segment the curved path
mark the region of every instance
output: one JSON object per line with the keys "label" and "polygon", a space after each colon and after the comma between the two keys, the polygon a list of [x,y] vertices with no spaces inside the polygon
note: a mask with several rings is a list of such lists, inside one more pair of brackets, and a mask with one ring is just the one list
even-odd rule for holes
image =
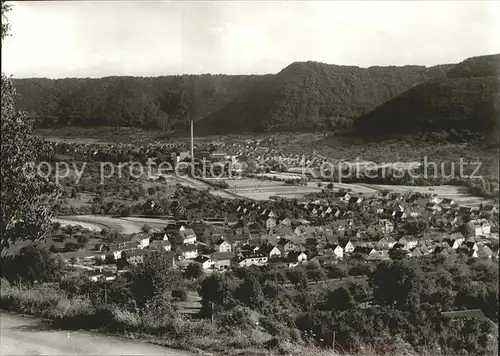
{"label": "curved path", "polygon": [[119,218],[115,218],[110,216],[100,215],[78,215],[74,216],[60,217],[55,219],[62,224],[71,225],[81,225],[82,227],[91,226],[96,226],[101,229],[103,228],[115,230],[125,234],[132,234],[140,232],[141,228],[143,224],[138,223]]}
{"label": "curved path", "polygon": [[3,313],[0,316],[0,328],[1,355],[152,355],[185,356],[194,354],[182,351],[130,340],[118,337],[113,337],[90,332],[54,330],[40,320]]}

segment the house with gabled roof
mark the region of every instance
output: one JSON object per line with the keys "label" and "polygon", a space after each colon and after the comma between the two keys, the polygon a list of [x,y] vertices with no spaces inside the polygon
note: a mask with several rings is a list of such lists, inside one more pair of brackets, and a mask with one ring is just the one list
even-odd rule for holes
{"label": "house with gabled roof", "polygon": [[397,241],[397,245],[401,246],[401,248],[408,250],[410,250],[417,246],[419,239],[413,236],[403,236]]}
{"label": "house with gabled roof", "polygon": [[484,212],[494,214],[498,214],[499,210],[498,209],[495,205],[491,204],[486,204],[482,206],[481,211],[482,212]]}
{"label": "house with gabled roof", "polygon": [[185,225],[181,223],[176,222],[174,223],[168,223],[166,227],[165,226],[165,230],[168,234],[168,232],[179,231],[184,231],[186,227]]}
{"label": "house with gabled roof", "polygon": [[215,252],[228,252],[232,251],[232,245],[227,241],[223,239],[217,239],[216,241],[212,243],[213,249],[214,247]]}
{"label": "house with gabled roof", "polygon": [[412,258],[416,258],[424,256],[423,255],[421,250],[418,246],[407,253],[407,256]]}
{"label": "house with gabled roof", "polygon": [[192,244],[185,244],[187,245],[183,245],[179,246],[177,250],[180,255],[185,259],[193,259],[197,257],[198,255],[198,249],[196,245]]}
{"label": "house with gabled roof", "polygon": [[344,249],[338,244],[329,244],[327,245],[326,245],[323,251],[320,251],[325,255],[331,255],[338,259],[343,259],[344,255]]}
{"label": "house with gabled roof", "polygon": [[142,264],[144,261],[144,256],[147,252],[145,250],[141,249],[134,249],[136,250],[132,250],[124,251],[121,258],[125,259],[129,264],[133,265]]}
{"label": "house with gabled roof", "polygon": [[277,224],[276,219],[272,218],[274,217],[269,217],[269,218],[265,220],[265,226],[267,231],[269,231],[274,228]]}
{"label": "house with gabled roof", "polygon": [[285,239],[279,239],[276,246],[278,248],[282,255],[286,255],[288,252],[293,251],[297,249],[297,247],[291,240]]}
{"label": "house with gabled roof", "polygon": [[185,228],[183,229],[178,231],[174,231],[170,234],[176,244],[192,244],[196,243],[197,239],[197,237],[193,229],[191,228]]}
{"label": "house with gabled roof", "polygon": [[351,199],[351,195],[347,192],[340,192],[336,195],[340,200],[341,201],[347,202]]}
{"label": "house with gabled roof", "polygon": [[274,258],[280,257],[282,254],[281,250],[276,246],[275,246],[267,244],[265,245],[261,245],[256,252],[258,252],[267,256],[269,260],[273,259]]}
{"label": "house with gabled roof", "polygon": [[275,226],[270,232],[270,234],[275,236],[279,236],[280,238],[289,237],[293,236],[294,232],[291,226]]}
{"label": "house with gabled roof", "polygon": [[136,234],[131,240],[137,244],[137,248],[142,249],[149,246],[150,242],[150,236],[146,234],[142,233],[138,234]]}
{"label": "house with gabled roof", "polygon": [[381,219],[378,221],[378,225],[381,230],[382,233],[385,234],[389,234],[393,232],[394,230],[394,223],[388,219]]}
{"label": "house with gabled roof", "polygon": [[476,219],[469,221],[466,225],[466,231],[474,236],[489,236],[491,233],[491,226],[489,222],[485,219]]}
{"label": "house with gabled roof", "polygon": [[397,242],[394,238],[389,235],[385,235],[387,236],[382,237],[376,244],[378,250],[388,250],[392,248],[396,243]]}
{"label": "house with gabled roof", "polygon": [[290,251],[286,257],[286,261],[288,262],[288,266],[290,267],[294,267],[301,263],[307,262],[307,256],[304,252]]}
{"label": "house with gabled roof", "polygon": [[492,258],[492,257],[494,254],[490,247],[486,245],[484,245],[477,250],[477,254],[478,258]]}
{"label": "house with gabled roof", "polygon": [[344,254],[348,254],[352,253],[355,249],[355,247],[353,243],[349,240],[345,240],[347,241],[340,241],[339,244],[343,249],[344,250]]}
{"label": "house with gabled roof", "polygon": [[243,253],[238,256],[235,257],[234,262],[238,267],[248,267],[252,265],[258,265],[256,266],[266,265],[268,262],[268,257],[263,254],[256,252],[250,252],[248,253]]}
{"label": "house with gabled roof", "polygon": [[168,240],[168,236],[167,233],[162,231],[163,232],[154,232],[151,234],[150,243],[153,241],[163,241]]}
{"label": "house with gabled roof", "polygon": [[455,234],[448,235],[448,236],[443,239],[443,241],[448,243],[448,244],[451,248],[456,249],[464,243],[465,239],[463,236],[463,235],[455,233]]}
{"label": "house with gabled roof", "polygon": [[444,205],[456,205],[455,201],[453,199],[449,198],[443,198],[439,203],[439,204]]}
{"label": "house with gabled roof", "polygon": [[107,251],[108,249],[107,255],[112,256],[113,260],[117,260],[121,258],[124,251],[128,251],[133,250],[137,248],[137,244],[135,242],[131,241],[125,241],[123,242],[116,243],[112,244],[107,245]]}
{"label": "house with gabled roof", "polygon": [[166,240],[153,240],[149,245],[149,249],[163,250],[167,251],[171,251],[171,246],[172,248],[170,241]]}
{"label": "house with gabled roof", "polygon": [[349,204],[361,204],[363,202],[364,198],[360,196],[351,196],[348,200]]}
{"label": "house with gabled roof", "polygon": [[364,255],[366,256],[371,255],[376,253],[376,251],[373,247],[365,246],[356,246],[354,249],[353,254],[359,254]]}
{"label": "house with gabled roof", "polygon": [[214,263],[210,257],[202,255],[200,255],[193,259],[193,261],[201,265],[202,269],[207,269],[211,268],[214,264]]}
{"label": "house with gabled roof", "polygon": [[236,256],[234,252],[217,252],[213,254],[212,253],[211,259],[213,262],[213,267],[218,270],[225,270],[230,268],[231,264],[231,260]]}
{"label": "house with gabled roof", "polygon": [[442,208],[440,205],[429,202],[425,207],[426,210],[432,212],[432,214],[438,214],[442,212]]}
{"label": "house with gabled roof", "polygon": [[445,256],[447,257],[454,254],[456,252],[451,247],[447,247],[442,245],[439,245],[435,247],[433,251],[433,254],[438,255]]}

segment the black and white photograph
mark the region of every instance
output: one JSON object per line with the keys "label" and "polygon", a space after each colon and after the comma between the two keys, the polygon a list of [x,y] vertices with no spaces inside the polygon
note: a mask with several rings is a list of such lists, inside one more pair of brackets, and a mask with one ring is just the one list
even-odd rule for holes
{"label": "black and white photograph", "polygon": [[1,120],[0,355],[333,356],[498,356],[499,278],[500,1],[419,1],[127,0],[1,1]]}

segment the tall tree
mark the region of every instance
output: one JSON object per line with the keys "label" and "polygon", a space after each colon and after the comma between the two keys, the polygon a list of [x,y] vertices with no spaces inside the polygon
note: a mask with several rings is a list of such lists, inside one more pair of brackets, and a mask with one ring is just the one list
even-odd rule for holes
{"label": "tall tree", "polygon": [[[49,146],[38,136],[33,132],[33,119],[28,117],[26,113],[17,110],[15,104],[15,90],[9,77],[2,73],[1,82],[1,174],[1,218],[0,247],[3,254],[8,246],[18,240],[27,239],[36,240],[43,237],[50,228],[50,201],[56,197],[58,191],[57,186],[46,177],[33,169],[35,163],[39,162],[41,158],[49,156]],[[8,35],[9,27],[6,14],[11,8],[9,4],[2,2],[2,19],[1,38],[3,43],[4,38]]]}

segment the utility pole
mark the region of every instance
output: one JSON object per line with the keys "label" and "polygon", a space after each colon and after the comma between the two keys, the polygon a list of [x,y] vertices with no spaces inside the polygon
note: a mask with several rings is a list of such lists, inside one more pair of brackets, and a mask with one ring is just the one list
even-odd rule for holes
{"label": "utility pole", "polygon": [[335,339],[336,335],[335,331],[332,331],[332,349],[335,350]]}
{"label": "utility pole", "polygon": [[104,286],[105,302],[107,305],[107,283],[105,282]]}

